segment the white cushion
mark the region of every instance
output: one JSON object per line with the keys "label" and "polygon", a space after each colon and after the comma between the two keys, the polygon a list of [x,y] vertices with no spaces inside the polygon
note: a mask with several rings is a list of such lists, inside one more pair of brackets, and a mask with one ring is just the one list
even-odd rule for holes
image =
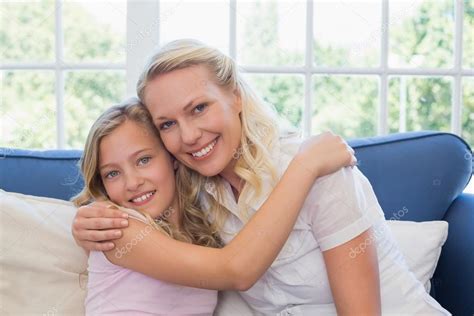
{"label": "white cushion", "polygon": [[430,280],[433,276],[441,253],[441,249],[447,239],[448,231],[448,223],[445,221],[431,221],[423,222],[401,221],[395,221],[389,220],[387,222],[392,232],[395,239],[398,243],[401,252],[404,256],[408,266],[411,271],[424,286],[428,293],[431,287]]}
{"label": "white cushion", "polygon": [[69,202],[50,198],[36,197],[20,194],[10,193],[0,190],[0,267],[0,289],[1,315],[84,315],[84,301],[86,294],[87,278],[85,274],[87,267],[87,257],[84,251],[76,245],[71,234],[71,224],[77,209]]}

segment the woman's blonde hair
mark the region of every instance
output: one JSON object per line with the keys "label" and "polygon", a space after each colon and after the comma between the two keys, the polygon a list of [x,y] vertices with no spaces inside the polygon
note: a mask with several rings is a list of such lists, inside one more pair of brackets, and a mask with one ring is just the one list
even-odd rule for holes
{"label": "woman's blonde hair", "polygon": [[[71,199],[76,206],[82,206],[98,200],[108,200],[108,196],[106,190],[99,172],[99,156],[101,139],[110,134],[127,120],[138,123],[154,136],[161,142],[159,133],[153,123],[150,115],[148,111],[138,98],[132,98],[122,103],[111,107],[104,112],[94,123],[89,132],[84,150],[81,158],[79,164],[84,180],[84,187],[80,193]],[[182,224],[182,229],[180,230],[170,224],[166,217],[162,216],[156,222],[147,212],[140,212],[147,218],[150,225],[165,234],[175,239],[195,244],[212,247],[220,247],[222,243],[219,238],[217,233],[213,231],[211,226],[198,204],[187,198],[179,188],[179,184],[177,183],[178,204],[182,215],[180,220]],[[180,166],[178,170],[184,168]]]}
{"label": "woman's blonde hair", "polygon": [[[234,156],[237,160],[234,170],[238,176],[246,182],[241,195],[247,199],[239,199],[239,212],[246,221],[249,217],[248,205],[262,193],[263,184],[262,179],[263,174],[271,174],[272,186],[276,183],[278,176],[276,170],[270,158],[270,152],[278,142],[279,133],[275,111],[262,100],[245,81],[234,60],[216,49],[195,40],[182,39],[171,42],[159,49],[151,58],[141,75],[137,84],[137,94],[143,102],[148,83],[159,75],[176,70],[198,65],[204,65],[213,74],[215,83],[224,88],[237,92],[242,103],[242,110],[240,116],[242,127],[240,146]],[[214,217],[213,223],[216,229],[220,230],[227,214],[220,205],[219,201],[222,197],[223,187],[220,177],[204,177],[192,170],[188,169],[182,171],[179,176],[188,194],[196,199],[206,186],[212,186],[217,194],[217,201],[207,194],[206,197]]]}

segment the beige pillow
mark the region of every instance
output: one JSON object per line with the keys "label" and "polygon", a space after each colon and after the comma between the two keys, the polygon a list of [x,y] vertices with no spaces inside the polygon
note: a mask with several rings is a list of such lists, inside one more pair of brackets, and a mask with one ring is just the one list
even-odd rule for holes
{"label": "beige pillow", "polygon": [[71,234],[71,224],[77,209],[69,202],[49,198],[37,197],[14,193],[10,193],[0,190],[0,289],[1,315],[84,315],[84,301],[86,294],[87,278],[85,274],[87,267],[87,257],[84,251],[76,245]]}

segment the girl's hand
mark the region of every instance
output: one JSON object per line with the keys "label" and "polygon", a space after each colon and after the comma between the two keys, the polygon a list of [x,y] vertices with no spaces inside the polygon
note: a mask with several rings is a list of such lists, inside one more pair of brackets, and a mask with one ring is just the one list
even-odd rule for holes
{"label": "girl's hand", "polygon": [[354,150],[345,142],[343,138],[330,132],[325,132],[321,134],[307,138],[301,145],[295,159],[299,163],[309,171],[316,177],[321,177],[333,173],[343,167],[356,165],[357,161],[356,157],[354,155]]}
{"label": "girl's hand", "polygon": [[109,202],[103,201],[98,201],[85,206],[79,207],[72,225],[72,233],[76,243],[87,251],[95,250],[96,251],[106,251],[114,249],[115,245],[110,241],[112,240],[120,238],[122,234],[120,228],[128,227],[128,214],[125,213],[119,210]]}

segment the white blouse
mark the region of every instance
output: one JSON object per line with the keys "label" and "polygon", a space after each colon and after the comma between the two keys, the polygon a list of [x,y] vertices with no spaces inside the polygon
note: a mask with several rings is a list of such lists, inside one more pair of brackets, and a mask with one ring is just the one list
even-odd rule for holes
{"label": "white blouse", "polygon": [[[357,167],[342,169],[332,174],[316,180],[307,197],[294,228],[281,252],[268,270],[253,287],[241,294],[245,301],[258,313],[266,315],[337,315],[328,279],[322,252],[338,246],[356,237],[372,226],[374,237],[352,250],[348,255],[351,259],[363,252],[368,243],[375,243],[377,249],[380,275],[382,310],[383,315],[451,315],[425,291],[423,286],[409,270],[384,219],[384,214],[369,182]],[[222,238],[227,244],[245,224],[240,215],[230,184],[225,181],[225,191],[221,204],[228,209],[230,213],[225,223]],[[298,149],[302,140],[294,138],[282,139],[279,149],[273,151],[272,158],[281,176]],[[271,192],[270,175],[264,177],[264,192],[249,208],[250,216],[257,211]],[[206,191],[216,199],[216,193],[211,186],[206,186]],[[203,198],[204,209],[209,209],[207,201]],[[295,189],[299,189],[296,182]]]}

